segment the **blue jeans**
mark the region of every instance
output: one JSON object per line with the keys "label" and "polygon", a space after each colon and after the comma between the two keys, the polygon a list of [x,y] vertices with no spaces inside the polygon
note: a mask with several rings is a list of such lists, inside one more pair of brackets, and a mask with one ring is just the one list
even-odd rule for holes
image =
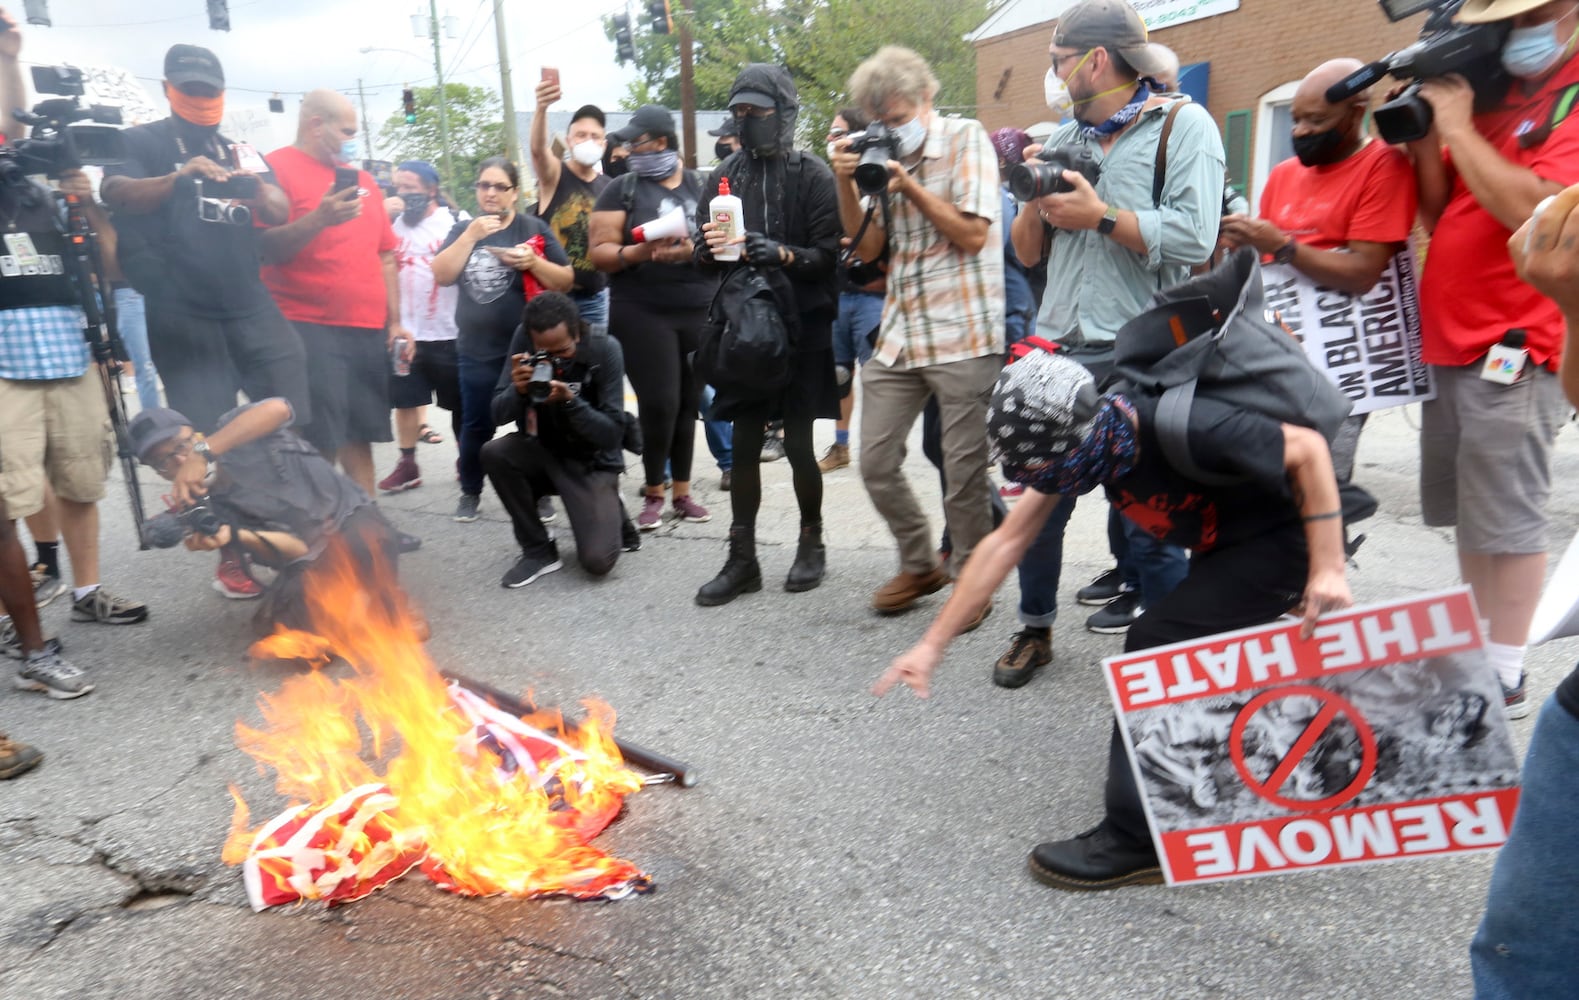
{"label": "blue jeans", "polygon": [[1160,541],[1110,507],[1108,526],[1110,549],[1116,560],[1126,586],[1140,593],[1142,607],[1151,607],[1174,590],[1187,574],[1189,565],[1187,553],[1183,548]]}
{"label": "blue jeans", "polygon": [[1051,627],[1056,619],[1058,589],[1060,581],[1064,534],[1077,501],[1075,495],[1060,498],[1038,535],[1021,559],[1017,571],[1020,592],[1019,617],[1024,625],[1036,627]]}
{"label": "blue jeans", "polygon": [[1579,721],[1550,696],[1537,717],[1522,770],[1522,793],[1508,841],[1501,849],[1492,874],[1485,914],[1469,950],[1477,1000],[1536,1000],[1572,996],[1574,989],[1574,956],[1579,953],[1579,922],[1574,911],[1579,894],[1579,866],[1574,863],[1574,830],[1579,827],[1579,787],[1574,776],[1579,773]]}
{"label": "blue jeans", "polygon": [[699,414],[704,423],[704,434],[709,450],[714,457],[720,471],[729,471],[733,464],[733,425],[731,421],[712,419],[715,390],[709,385],[702,385],[700,397]]}
{"label": "blue jeans", "polygon": [[158,375],[149,347],[144,297],[131,287],[115,288],[113,295],[116,311],[118,333],[135,368],[135,383],[141,409],[152,409],[161,407]]}
{"label": "blue jeans", "polygon": [[606,332],[609,320],[609,290],[605,288],[594,294],[575,293],[570,296],[577,307],[580,317],[594,328],[601,327]]}
{"label": "blue jeans", "polygon": [[863,365],[870,359],[872,348],[868,336],[880,323],[885,296],[881,294],[847,292],[840,294],[837,315],[831,332],[835,364],[854,369],[856,361]]}
{"label": "blue jeans", "polygon": [[481,448],[494,437],[496,429],[491,410],[492,393],[507,359],[479,360],[460,354],[458,361],[462,416],[459,446],[459,474],[462,493],[480,496],[484,483],[484,472],[481,462]]}

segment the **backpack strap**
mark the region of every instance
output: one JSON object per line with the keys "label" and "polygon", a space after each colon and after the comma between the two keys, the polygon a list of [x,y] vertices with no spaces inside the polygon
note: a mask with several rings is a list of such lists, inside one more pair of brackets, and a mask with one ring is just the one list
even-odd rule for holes
{"label": "backpack strap", "polygon": [[1573,84],[1560,91],[1555,95],[1549,110],[1547,122],[1522,134],[1518,137],[1518,144],[1521,149],[1529,149],[1543,143],[1570,114],[1579,100],[1579,84]]}
{"label": "backpack strap", "polygon": [[1189,97],[1174,101],[1168,112],[1164,121],[1156,152],[1152,190],[1153,208],[1160,208],[1166,176],[1167,149],[1176,117],[1184,105],[1191,102]]}
{"label": "backpack strap", "polygon": [[1157,399],[1153,424],[1159,447],[1168,463],[1174,470],[1198,482],[1209,485],[1228,486],[1242,482],[1240,478],[1205,471],[1192,458],[1188,444],[1188,424],[1198,382],[1196,377],[1168,388]]}
{"label": "backpack strap", "polygon": [[633,173],[626,173],[621,179],[620,197],[623,210],[628,216],[634,207],[635,193],[639,180],[639,176]]}

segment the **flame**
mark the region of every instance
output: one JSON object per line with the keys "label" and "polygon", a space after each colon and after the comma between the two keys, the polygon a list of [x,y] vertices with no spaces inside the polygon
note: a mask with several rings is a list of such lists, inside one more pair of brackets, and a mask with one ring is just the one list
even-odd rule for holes
{"label": "flame", "polygon": [[[612,735],[614,712],[602,703],[586,702],[587,721],[568,727],[557,711],[539,710],[519,720],[466,691],[448,687],[420,645],[421,618],[371,596],[345,552],[330,552],[305,580],[312,633],[281,629],[255,646],[263,655],[328,659],[330,649],[350,663],[355,676],[341,680],[317,670],[289,677],[276,692],[260,696],[263,726],[236,725],[238,746],[277,776],[276,788],[293,804],[270,824],[251,830],[245,799],[232,787],[236,808],[223,859],[230,864],[259,862],[262,895],[285,893],[287,898],[357,899],[354,884],[383,882],[421,860],[425,872],[446,888],[466,894],[610,896],[617,887],[644,888],[647,878],[629,862],[607,856],[587,843],[619,813],[624,796],[641,788],[641,778],[625,767]],[[523,724],[541,732],[527,755],[511,737]],[[263,863],[289,855],[285,867]]]}

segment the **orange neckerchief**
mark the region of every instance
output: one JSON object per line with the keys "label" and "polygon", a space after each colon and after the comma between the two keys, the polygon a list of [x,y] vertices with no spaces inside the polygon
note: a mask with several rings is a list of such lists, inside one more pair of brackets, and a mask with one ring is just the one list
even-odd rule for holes
{"label": "orange neckerchief", "polygon": [[189,96],[171,85],[167,80],[164,84],[165,94],[175,115],[196,125],[210,127],[219,125],[222,119],[224,104],[223,92],[218,96],[210,98]]}

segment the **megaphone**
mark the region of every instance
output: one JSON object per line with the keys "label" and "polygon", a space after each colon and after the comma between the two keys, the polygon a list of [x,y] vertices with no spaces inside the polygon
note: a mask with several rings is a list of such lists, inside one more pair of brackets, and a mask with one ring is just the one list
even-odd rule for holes
{"label": "megaphone", "polygon": [[1551,579],[1547,584],[1532,619],[1528,640],[1531,646],[1556,638],[1579,635],[1579,535],[1575,535]]}
{"label": "megaphone", "polygon": [[689,231],[686,212],[682,206],[676,206],[656,219],[632,229],[632,237],[635,243],[640,243],[673,238],[682,238],[688,235]]}

